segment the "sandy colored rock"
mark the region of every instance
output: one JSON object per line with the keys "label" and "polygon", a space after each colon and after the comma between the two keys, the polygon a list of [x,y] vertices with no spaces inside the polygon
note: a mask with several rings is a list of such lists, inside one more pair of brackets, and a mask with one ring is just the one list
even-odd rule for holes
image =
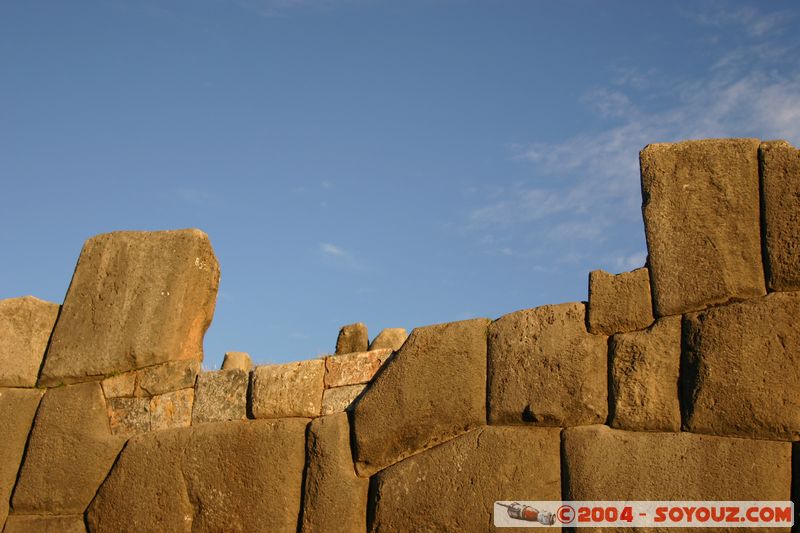
{"label": "sandy colored rock", "polygon": [[115,375],[105,379],[101,383],[104,395],[107,399],[114,398],[129,398],[134,396],[136,391],[137,372],[129,372],[123,374]]}
{"label": "sandy colored rock", "polygon": [[389,349],[382,349],[325,357],[325,375],[324,382],[326,388],[337,387],[348,385],[360,384],[369,382],[380,367],[393,352]]}
{"label": "sandy colored rock", "polygon": [[369,350],[388,349],[395,351],[399,350],[404,342],[408,338],[408,334],[405,328],[384,328],[369,345]]}
{"label": "sandy colored rock", "polygon": [[26,456],[13,497],[13,509],[18,513],[74,514],[83,512],[108,473],[125,441],[124,437],[111,435],[105,401],[100,385],[97,381],[51,389],[45,393],[37,413],[27,449]]}
{"label": "sandy colored rock", "polygon": [[194,387],[196,378],[200,371],[201,365],[199,361],[191,360],[187,361],[176,361],[145,368],[138,371],[137,388],[137,396],[152,396]]}
{"label": "sandy colored rock", "polygon": [[629,272],[613,275],[601,270],[592,271],[589,275],[589,302],[587,307],[589,332],[597,334],[607,335],[644,329],[653,323],[653,317],[648,268],[640,268]]}
{"label": "sandy colored rock", "polygon": [[240,369],[232,369],[207,372],[203,372],[198,376],[195,391],[194,405],[191,417],[193,424],[231,420],[240,420],[246,418],[247,394],[249,377],[248,373]]}
{"label": "sandy colored rock", "polygon": [[368,531],[377,532],[400,531],[460,531],[467,532],[492,531],[494,501],[506,498],[555,501],[561,500],[560,447],[559,429],[553,428],[517,427],[481,427],[416,456],[411,457],[380,472],[374,478],[374,517]]}
{"label": "sandy colored rock", "polygon": [[323,393],[321,415],[323,416],[344,411],[348,409],[356,398],[366,389],[366,384],[353,385],[338,387],[330,389],[326,389]]}
{"label": "sandy colored rock", "polygon": [[487,319],[474,319],[465,321],[416,328],[401,349],[380,371],[352,409],[355,453],[359,475],[366,476],[409,456],[452,438],[486,421],[486,343]]}
{"label": "sandy colored rock", "polygon": [[678,395],[678,382],[681,351],[681,317],[664,317],[644,331],[617,334],[612,337],[609,346],[610,381],[609,386],[610,423],[612,427],[630,430],[680,431],[681,417]]}
{"label": "sandy colored rock", "polygon": [[191,533],[194,511],[189,499],[183,477],[182,468],[183,455],[189,441],[191,429],[173,429],[140,435],[129,441],[110,474],[99,489],[86,514],[89,528],[93,533],[116,533],[126,531]]}
{"label": "sandy colored rock", "polygon": [[23,455],[32,423],[43,392],[35,389],[22,389],[0,388],[0,444],[0,526],[4,523],[7,515],[9,502]]}
{"label": "sandy colored rock", "polygon": [[182,389],[182,390],[166,393],[161,395],[155,396],[150,399],[150,423],[152,431],[174,428],[187,427],[191,425],[192,421],[194,394],[194,389]]}
{"label": "sandy colored rock", "polygon": [[82,515],[60,516],[10,515],[3,533],[85,533],[86,531]]}
{"label": "sandy colored rock", "polygon": [[340,329],[336,344],[335,354],[341,354],[368,351],[369,340],[367,326],[360,322],[344,326]]}
{"label": "sandy colored rock", "polygon": [[764,259],[767,283],[770,290],[777,291],[789,291],[800,290],[800,221],[800,156],[800,151],[785,141],[773,141],[761,144],[759,151],[762,181],[762,195],[765,255]]}
{"label": "sandy colored rock", "polygon": [[59,311],[59,305],[30,296],[0,300],[0,387],[35,387],[41,363]]}
{"label": "sandy colored rock", "polygon": [[357,477],[353,463],[350,444],[350,432],[347,414],[342,412],[334,415],[321,417],[312,421],[309,427],[306,451],[306,470],[301,529],[303,533],[335,533],[366,532],[367,498],[370,479]]}
{"label": "sandy colored rock", "polygon": [[252,372],[252,396],[251,401],[252,413],[255,418],[315,417],[320,415],[321,410],[325,365],[324,358],[283,364],[258,366]]}
{"label": "sandy colored rock", "polygon": [[225,370],[240,369],[249,372],[253,366],[252,361],[248,353],[244,352],[225,352],[224,359],[222,365],[222,369]]}
{"label": "sandy colored rock", "polygon": [[586,329],[584,303],[566,303],[518,311],[501,317],[489,326],[488,351],[489,423],[494,424],[515,424],[530,423],[546,426],[565,426],[601,423],[607,418],[607,340],[604,336],[589,334]]}
{"label": "sandy colored rock", "polygon": [[151,417],[150,410],[150,398],[138,398],[118,397],[118,398],[107,398],[107,406],[110,428],[113,435],[119,435],[127,437],[150,430]]}
{"label": "sandy colored rock", "polygon": [[563,432],[562,441],[565,488],[564,500],[717,500],[728,501],[771,500],[784,501],[790,499],[791,443],[699,435],[688,433],[631,432],[611,429],[606,426],[568,427]]}
{"label": "sandy colored rock", "polygon": [[207,235],[198,230],[151,232],[117,232],[99,235],[88,240],[83,248],[46,356],[40,383],[47,386],[84,381],[176,360],[203,360],[202,341],[213,315],[219,279],[219,268]]}
{"label": "sandy colored rock", "polygon": [[640,153],[644,222],[649,254],[649,262],[655,312],[657,316],[675,315],[736,299],[743,299],[764,294],[765,290],[761,254],[758,155],[759,140],[755,139],[724,139],[648,145]]}
{"label": "sandy colored rock", "polygon": [[685,351],[681,369],[685,426],[692,432],[783,440],[800,440],[800,356],[800,332],[797,327],[800,310],[800,292],[774,293],[760,298],[686,315],[683,325]]}
{"label": "sandy colored rock", "polygon": [[221,531],[254,532],[296,532],[301,505],[303,472],[305,463],[305,436],[308,419],[292,419],[224,422],[192,427],[192,436],[184,456],[184,476],[189,497],[195,511],[192,531],[211,533]]}

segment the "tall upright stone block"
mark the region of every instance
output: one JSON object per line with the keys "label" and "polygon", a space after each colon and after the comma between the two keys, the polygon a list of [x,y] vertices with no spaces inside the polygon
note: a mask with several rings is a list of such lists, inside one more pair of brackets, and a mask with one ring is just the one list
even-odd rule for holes
{"label": "tall upright stone block", "polygon": [[681,350],[681,316],[661,318],[647,330],[617,334],[611,337],[609,348],[610,382],[609,386],[610,422],[611,427],[633,430],[668,431],[680,431],[681,417],[678,393],[678,385]]}
{"label": "tall upright stone block", "polygon": [[366,530],[367,500],[369,485],[368,479],[357,476],[353,463],[350,444],[350,432],[347,413],[341,412],[330,416],[326,416],[313,420],[309,426],[307,442],[305,486],[301,527],[302,533],[336,533],[362,532]]}
{"label": "tall upright stone block", "polygon": [[766,254],[765,263],[768,288],[774,291],[785,291],[800,290],[800,151],[784,141],[763,142],[760,148],[760,160],[762,180],[762,197],[765,247]]}
{"label": "tall upright stone block", "polygon": [[30,438],[25,459],[13,497],[14,512],[26,514],[79,514],[83,513],[111,468],[125,441],[124,437],[111,435],[105,401],[100,384],[92,382],[51,389],[46,392],[39,407]]}
{"label": "tall upright stone block", "polygon": [[785,501],[790,499],[791,465],[791,443],[698,435],[689,433],[630,432],[611,429],[606,426],[585,426],[564,429],[562,436],[564,500],[707,500],[740,501],[760,500]]}
{"label": "tall upright stone block", "polygon": [[481,427],[416,456],[411,457],[376,474],[373,500],[374,516],[369,528],[370,532],[399,531],[452,531],[467,532],[492,531],[494,502],[506,498],[516,498],[528,500],[559,501],[561,496],[560,455],[560,430],[556,428],[510,427]]}
{"label": "tall upright stone block", "polygon": [[485,318],[430,326],[415,329],[403,346],[383,367],[352,409],[357,468],[360,475],[369,475],[404,458],[443,442],[485,422],[486,364],[486,334],[488,322]]}
{"label": "tall upright stone block", "polygon": [[59,305],[30,296],[0,300],[0,387],[35,387],[41,363],[59,311]]}
{"label": "tall upright stone block", "polygon": [[764,297],[685,315],[683,325],[684,358],[681,365],[684,414],[684,425],[691,432],[770,439],[800,440],[800,332],[797,327],[800,310],[800,292],[770,293]]}
{"label": "tall upright stone block", "polygon": [[518,311],[504,316],[493,322],[489,328],[488,351],[489,423],[494,424],[519,424],[530,423],[546,426],[563,426],[600,423],[605,421],[607,414],[607,337],[587,332],[585,324],[585,307],[583,303],[566,303]]}
{"label": "tall upright stone block", "polygon": [[675,315],[736,299],[745,299],[765,293],[761,251],[759,203],[758,139],[724,139],[648,145],[640,153],[644,221],[648,249],[654,308],[657,316]]}
{"label": "tall upright stone block", "polygon": [[45,359],[40,384],[48,386],[84,381],[175,360],[203,360],[202,341],[213,315],[219,279],[219,267],[206,234],[198,230],[151,232],[117,232],[96,236],[87,241],[82,251]]}
{"label": "tall upright stone block", "polygon": [[8,505],[21,463],[31,426],[42,395],[42,391],[34,390],[0,388],[0,525],[4,524],[8,511]]}

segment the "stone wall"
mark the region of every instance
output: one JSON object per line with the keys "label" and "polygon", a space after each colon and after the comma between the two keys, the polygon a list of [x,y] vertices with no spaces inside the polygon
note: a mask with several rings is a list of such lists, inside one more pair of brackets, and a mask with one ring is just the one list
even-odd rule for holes
{"label": "stone wall", "polygon": [[788,500],[793,496],[792,457],[800,437],[800,217],[800,152],[784,142],[732,139],[649,145],[641,153],[643,211],[649,255],[646,266],[620,275],[590,272],[588,302],[566,303],[516,311],[494,320],[483,318],[404,330],[387,329],[370,342],[363,323],[342,327],[333,355],[307,361],[253,367],[246,353],[227,353],[222,371],[201,372],[202,340],[213,314],[220,270],[206,234],[196,230],[107,233],[85,243],[62,306],[27,297],[0,301],[0,524],[4,532],[295,531],[312,532],[491,531],[494,500]]}

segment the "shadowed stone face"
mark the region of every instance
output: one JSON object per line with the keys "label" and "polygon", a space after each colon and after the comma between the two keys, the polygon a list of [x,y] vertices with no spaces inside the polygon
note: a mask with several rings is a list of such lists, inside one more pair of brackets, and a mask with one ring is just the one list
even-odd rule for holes
{"label": "shadowed stone face", "polygon": [[100,235],[89,239],[82,250],[45,362],[39,383],[46,386],[78,382],[176,360],[203,360],[202,341],[213,315],[219,279],[219,268],[207,235],[199,230],[152,232],[119,232]]}

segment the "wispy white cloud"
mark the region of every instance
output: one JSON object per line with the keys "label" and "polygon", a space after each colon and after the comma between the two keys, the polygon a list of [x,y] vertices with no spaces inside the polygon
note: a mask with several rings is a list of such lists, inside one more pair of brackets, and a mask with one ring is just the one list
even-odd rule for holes
{"label": "wispy white cloud", "polygon": [[319,251],[323,258],[331,265],[349,270],[360,270],[364,268],[363,264],[352,253],[345,250],[339,246],[329,243],[320,243],[319,247]]}
{"label": "wispy white cloud", "polygon": [[[582,257],[606,257],[602,262],[609,268],[620,270],[641,266],[646,258],[642,251],[643,235],[626,250],[617,250],[612,257],[597,253],[608,244],[608,231],[630,232],[629,228],[641,228],[638,152],[648,143],[703,138],[736,137],[783,138],[800,145],[800,62],[796,45],[776,44],[775,40],[763,36],[782,27],[781,17],[748,11],[742,15],[745,22],[735,16],[716,18],[719,24],[751,24],[752,42],[739,48],[726,49],[711,59],[708,73],[693,79],[667,77],[651,68],[640,71],[633,67],[615,70],[607,87],[594,88],[583,95],[580,102],[607,124],[605,129],[578,134],[557,142],[539,142],[512,146],[514,158],[532,163],[532,179],[505,186],[499,193],[496,188],[470,212],[468,225],[479,233],[496,235],[499,229],[518,232],[515,238],[486,243],[500,256],[505,248],[517,250],[522,240],[530,253],[553,254],[577,263]],[[712,19],[703,16],[696,20],[705,25]],[[657,110],[651,110],[653,101],[660,103]]]}

